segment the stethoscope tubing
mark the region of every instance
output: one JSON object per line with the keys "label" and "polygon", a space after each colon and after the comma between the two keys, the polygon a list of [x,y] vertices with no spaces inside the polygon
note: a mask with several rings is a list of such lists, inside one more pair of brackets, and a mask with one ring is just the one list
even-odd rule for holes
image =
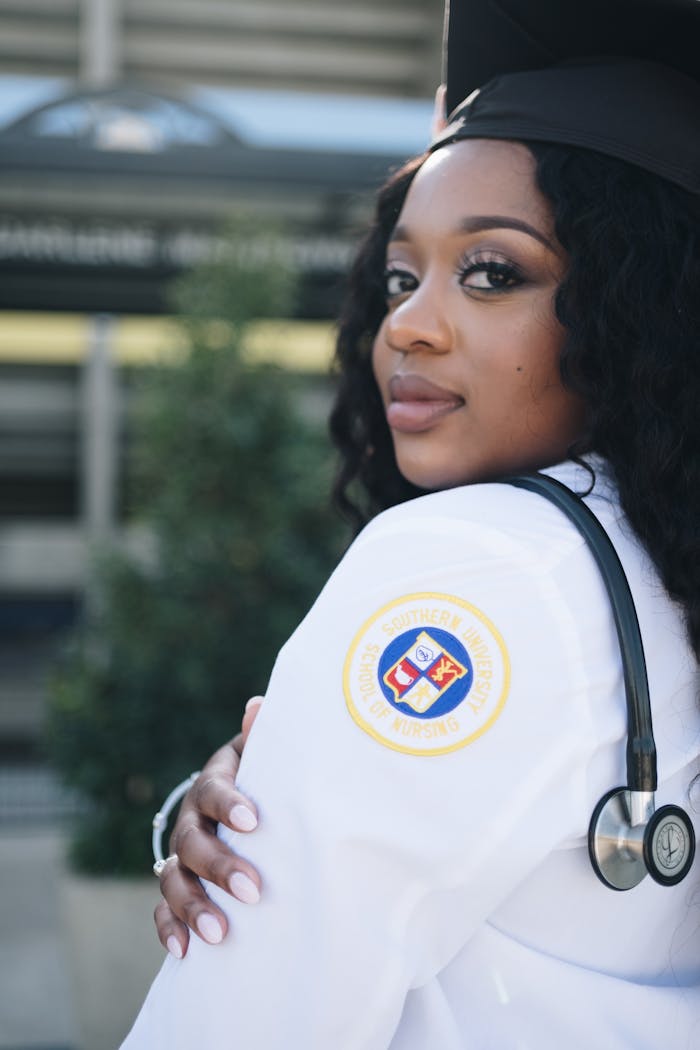
{"label": "stethoscope tubing", "polygon": [[583,537],[596,561],[610,601],[616,628],[622,662],[627,711],[628,736],[626,753],[628,789],[633,792],[654,793],[657,786],[657,763],[645,655],[635,606],[627,578],[618,555],[607,533],[595,515],[580,497],[556,479],[539,473],[505,478],[507,483],[542,495],[559,508],[575,526]]}

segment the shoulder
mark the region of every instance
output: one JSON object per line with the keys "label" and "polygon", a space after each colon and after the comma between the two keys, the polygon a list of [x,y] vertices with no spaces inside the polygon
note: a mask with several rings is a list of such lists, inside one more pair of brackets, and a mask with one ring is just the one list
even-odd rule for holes
{"label": "shoulder", "polygon": [[[486,646],[491,667],[515,665],[550,681],[572,681],[575,669],[586,665],[585,645],[594,645],[607,664],[614,664],[615,638],[605,587],[584,539],[565,514],[542,496],[504,483],[470,485],[425,496],[395,507],[374,519],[349,550],[328,591],[322,612],[327,622],[337,622],[328,612],[342,609],[346,626],[345,643],[353,634],[352,652],[377,652],[384,660],[400,659],[409,648],[423,643],[421,631],[436,627],[447,635],[432,635],[426,647],[438,652],[439,645],[449,646],[448,634],[454,634],[461,645]],[[583,491],[591,477],[577,478],[563,471],[574,490]],[[617,508],[613,501],[604,505],[613,517]],[[452,652],[467,666],[459,646]]]}
{"label": "shoulder", "polygon": [[[426,543],[444,557],[456,547],[462,559],[472,550],[495,559],[499,557],[512,566],[515,561],[535,562],[543,569],[554,566],[586,546],[578,531],[558,508],[542,496],[501,482],[469,485],[426,495],[397,506],[379,515],[362,532],[351,549],[357,555],[367,549],[378,550],[392,544],[404,549],[418,542]],[[599,478],[594,494],[586,500],[602,519],[616,519],[619,513],[614,490],[604,488],[604,482]],[[564,464],[550,472],[574,491],[582,493],[592,486],[590,474],[572,464]]]}
{"label": "shoulder", "polygon": [[594,639],[603,631],[607,656],[611,648],[610,613],[602,581],[582,536],[561,511],[542,496],[505,484],[480,484],[431,494],[395,507],[377,517],[355,541],[325,590],[312,616],[316,627],[332,631],[345,647],[358,655],[358,681],[366,654],[383,654],[382,660],[401,660],[412,646],[425,645],[425,651],[441,652],[453,642],[447,635],[454,635],[459,643],[452,653],[465,667],[469,665],[462,651],[465,642],[486,646],[493,666],[507,664],[506,653],[515,654],[520,667],[550,666],[555,654],[572,668],[584,662],[582,638]]}
{"label": "shoulder", "polygon": [[437,755],[459,751],[478,740],[489,741],[479,750],[501,755],[536,726],[547,725],[549,734],[578,749],[589,723],[587,704],[591,663],[587,658],[588,645],[600,654],[594,666],[598,687],[616,672],[614,641],[606,598],[582,537],[557,508],[541,497],[506,484],[480,484],[428,495],[394,508],[377,517],[356,540],[293,641],[288,669],[311,653],[323,664],[322,681],[333,681],[341,666],[345,707],[357,725],[387,750],[415,755]]}

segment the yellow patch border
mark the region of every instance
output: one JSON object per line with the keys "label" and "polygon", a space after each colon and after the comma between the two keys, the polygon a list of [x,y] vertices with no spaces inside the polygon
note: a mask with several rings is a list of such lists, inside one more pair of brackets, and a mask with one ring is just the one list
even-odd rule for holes
{"label": "yellow patch border", "polygon": [[[430,592],[417,592],[400,597],[387,604],[365,621],[354,637],[345,660],[343,672],[343,689],[347,707],[352,718],[361,729],[382,745],[392,750],[421,757],[442,755],[459,750],[475,741],[493,725],[500,715],[505,704],[510,688],[511,673],[510,662],[503,638],[491,620],[479,609],[457,596]],[[356,651],[370,629],[380,618],[396,607],[409,602],[426,600],[451,602],[466,610],[487,628],[497,645],[503,660],[503,685],[495,707],[486,722],[466,738],[454,744],[430,750],[413,748],[394,742],[379,734],[361,715],[353,700],[350,685],[350,670]]]}

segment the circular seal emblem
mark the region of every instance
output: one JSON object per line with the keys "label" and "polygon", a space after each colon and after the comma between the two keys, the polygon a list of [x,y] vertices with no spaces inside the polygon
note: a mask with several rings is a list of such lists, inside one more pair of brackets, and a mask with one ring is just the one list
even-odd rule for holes
{"label": "circular seal emblem", "polygon": [[381,743],[395,750],[416,755],[436,755],[454,751],[472,742],[494,723],[504,706],[509,688],[510,670],[506,647],[497,629],[481,611],[456,596],[420,592],[397,599],[374,614],[357,633],[348,652],[344,669],[344,691],[348,710],[358,726]]}

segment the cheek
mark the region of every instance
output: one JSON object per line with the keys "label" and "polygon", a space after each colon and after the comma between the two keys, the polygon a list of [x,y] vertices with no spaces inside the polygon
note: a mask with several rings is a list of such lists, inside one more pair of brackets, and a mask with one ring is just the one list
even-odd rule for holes
{"label": "cheek", "polygon": [[549,388],[561,385],[560,361],[565,339],[564,329],[550,316],[545,320],[537,318],[518,334],[519,353],[515,355],[512,370],[517,378],[530,383],[534,394],[541,388]]}
{"label": "cheek", "polygon": [[581,399],[564,385],[561,375],[561,354],[564,343],[564,330],[553,333],[550,328],[546,338],[538,341],[535,353],[518,359],[512,379],[512,389],[517,391],[518,403],[523,409],[521,419],[526,430],[543,439],[548,435],[554,444],[561,444],[564,449],[579,436],[585,421],[585,407]]}

